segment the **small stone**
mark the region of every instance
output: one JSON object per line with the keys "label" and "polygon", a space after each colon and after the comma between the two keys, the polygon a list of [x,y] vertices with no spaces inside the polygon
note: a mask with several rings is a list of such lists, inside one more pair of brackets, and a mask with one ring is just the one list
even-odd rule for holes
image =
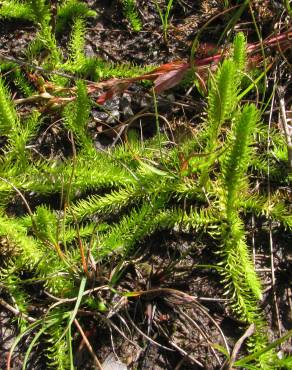
{"label": "small stone", "polygon": [[91,58],[95,56],[94,50],[93,49],[91,45],[87,44],[85,47],[85,56],[89,58]]}
{"label": "small stone", "polygon": [[111,111],[106,121],[106,123],[111,124],[115,124],[120,118],[120,114],[119,110],[113,110],[115,111]]}

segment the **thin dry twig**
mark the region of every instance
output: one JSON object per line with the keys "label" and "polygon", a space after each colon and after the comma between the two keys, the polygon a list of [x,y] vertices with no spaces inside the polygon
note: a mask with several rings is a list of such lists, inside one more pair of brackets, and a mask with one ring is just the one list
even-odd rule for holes
{"label": "thin dry twig", "polygon": [[275,274],[274,259],[274,249],[273,242],[272,227],[272,223],[270,219],[269,224],[269,239],[270,251],[271,271],[271,286],[273,294],[273,298],[275,309],[276,316],[277,320],[277,325],[280,338],[282,334],[281,327],[279,309],[277,301],[276,284]]}
{"label": "thin dry twig", "polygon": [[[56,301],[56,302],[51,305],[46,312],[46,314],[47,316],[49,312],[56,307],[63,304],[70,303],[77,301],[77,297],[69,298],[60,298],[56,297],[49,293],[50,292],[45,291],[45,294]],[[94,292],[102,290],[107,290],[111,289],[107,286],[100,286],[102,287],[98,287],[84,291],[82,297],[83,297],[86,295],[92,294]]]}
{"label": "thin dry twig", "polygon": [[[158,347],[171,352],[175,351],[170,348],[162,345],[157,342],[151,338],[146,334],[139,328],[137,326],[133,321],[130,316],[128,312],[128,310],[125,310],[127,317],[129,321],[136,331],[149,341],[149,342]],[[119,316],[121,315],[117,314],[118,317],[121,317]]]}
{"label": "thin dry twig", "polygon": [[24,313],[23,313],[19,310],[15,308],[6,302],[4,299],[0,298],[0,305],[1,305],[5,308],[10,311],[16,316],[24,319],[31,323],[35,322],[38,320],[34,318],[29,316]]}
{"label": "thin dry twig", "polygon": [[292,317],[292,294],[291,289],[289,286],[287,289],[287,293],[288,301],[290,312],[290,317]]}
{"label": "thin dry twig", "polygon": [[189,354],[179,346],[177,344],[170,340],[168,335],[162,327],[160,326],[159,328],[162,333],[168,340],[170,345],[174,348],[182,355],[186,358],[190,360],[192,362],[196,364],[202,368],[204,368],[204,365],[199,361]]}
{"label": "thin dry twig", "polygon": [[255,325],[253,324],[251,324],[245,332],[238,340],[235,344],[231,355],[228,363],[227,370],[232,370],[233,365],[236,359],[237,355],[239,351],[242,346],[243,342],[255,332]]}
{"label": "thin dry twig", "polygon": [[77,319],[75,317],[74,322],[74,323],[79,331],[88,350],[92,356],[93,359],[95,364],[99,370],[103,370],[103,368],[101,364],[93,350],[93,349],[84,332]]}
{"label": "thin dry twig", "polygon": [[[101,315],[99,316],[107,323],[109,327],[111,327],[117,331],[123,338],[136,347],[138,351],[142,351],[142,349],[139,345],[129,338],[123,333],[121,329],[114,324],[111,319],[109,319]],[[120,319],[122,318],[120,317],[119,317]]]}
{"label": "thin dry twig", "polygon": [[[158,289],[153,289],[152,291],[156,292],[160,290],[163,294],[168,293],[178,299],[180,304],[193,304],[205,315],[206,315],[218,330],[223,340],[225,346],[228,353],[230,353],[230,350],[226,339],[220,327],[217,323],[207,311],[204,306],[201,305],[198,301],[196,297],[193,297],[183,292],[173,289],[165,288],[162,288]],[[171,304],[174,302],[170,302]],[[151,292],[151,289],[150,291],[147,292]]]}
{"label": "thin dry twig", "polygon": [[208,334],[204,331],[200,325],[188,315],[179,307],[178,308],[179,313],[193,325],[194,325],[196,329],[197,329],[207,342],[216,359],[220,366],[222,365],[222,363],[216,352],[213,347],[209,337],[208,338]]}
{"label": "thin dry twig", "polygon": [[[13,57],[9,55],[5,55],[4,53],[0,52],[0,59],[10,62],[15,63],[21,66],[26,66],[35,70],[49,74],[58,75],[58,76],[67,78],[73,80],[78,80],[78,77],[62,72],[54,70],[50,70],[36,65],[20,59],[16,58]],[[93,82],[91,81],[85,80],[85,81],[89,82]]]}
{"label": "thin dry twig", "polygon": [[289,127],[287,120],[285,104],[284,95],[285,91],[284,87],[278,85],[277,89],[279,100],[280,112],[281,116],[281,120],[283,127],[287,144],[288,158],[288,167],[289,171],[292,171],[292,131]]}
{"label": "thin dry twig", "polygon": [[110,318],[117,314],[121,309],[122,308],[128,304],[128,300],[127,297],[122,296],[119,300],[109,311],[107,315],[107,318]]}
{"label": "thin dry twig", "polygon": [[[69,298],[61,298],[57,297],[46,291],[44,291],[45,294],[54,300],[60,303],[60,304],[63,303],[75,302],[77,299],[77,297]],[[102,286],[101,286],[90,289],[84,291],[82,296],[85,296],[93,293],[97,291],[104,290],[110,290],[110,287],[106,286],[108,285],[104,285]]]}
{"label": "thin dry twig", "polygon": [[[273,236],[272,235],[272,221],[269,215],[269,240],[270,252],[271,274],[271,285],[276,316],[279,335],[281,336],[281,328],[280,323],[279,310],[277,302],[277,296],[275,287],[276,281],[275,277],[274,258]],[[267,152],[268,156],[268,161],[267,182],[267,186],[268,198],[269,210],[271,203],[271,194],[270,171],[270,161],[269,157],[271,142],[271,126],[273,107],[275,99],[275,94],[273,93],[271,104],[271,114],[269,115],[268,132]],[[277,67],[274,74],[274,86],[276,86]]]}

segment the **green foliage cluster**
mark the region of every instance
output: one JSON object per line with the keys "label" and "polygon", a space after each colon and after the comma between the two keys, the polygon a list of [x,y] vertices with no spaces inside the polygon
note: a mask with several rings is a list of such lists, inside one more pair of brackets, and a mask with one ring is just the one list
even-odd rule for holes
{"label": "green foliage cluster", "polygon": [[[13,19],[13,18],[31,21],[38,25],[42,25],[50,20],[52,16],[52,10],[48,2],[44,0],[27,0],[23,1],[13,0],[4,0],[1,2],[0,15],[1,18]],[[59,2],[57,12],[57,22],[56,27],[58,32],[60,32],[77,17],[88,17],[95,16],[97,12],[91,11],[86,3],[76,0],[63,0]]]}
{"label": "green foliage cluster", "polygon": [[[50,7],[49,2],[45,0],[27,0],[23,1],[17,0],[3,0],[1,3],[0,14],[0,18],[15,19],[21,19],[33,22],[37,25],[43,26],[50,21],[54,13],[54,9]],[[96,12],[90,9],[85,2],[77,0],[63,0],[58,2],[55,29],[57,35],[64,31],[67,27],[71,25],[73,20],[77,18],[84,18],[96,16]],[[142,29],[142,23],[137,11],[136,0],[121,0],[124,15],[130,24],[133,31],[138,32]]]}
{"label": "green foliage cluster", "polygon": [[[80,77],[96,81],[113,77],[120,78],[134,77],[150,70],[154,67],[137,67],[128,63],[116,64],[106,62],[100,58],[96,57],[86,57],[84,50],[85,44],[86,18],[94,16],[97,13],[89,9],[86,3],[75,0],[65,0],[58,3],[56,16],[45,0],[32,0],[21,2],[14,0],[4,0],[0,10],[0,19],[12,18],[25,19],[34,22],[38,28],[36,35],[25,51],[25,55],[30,63],[35,64],[36,62],[46,69],[52,70],[57,69],[74,74]],[[69,57],[65,59],[60,50],[57,40],[58,36],[69,24],[71,27],[71,34],[68,46],[68,53]],[[15,65],[14,77],[22,92],[28,96],[32,94],[31,87]],[[134,3],[129,2],[124,4],[125,11],[134,29],[138,31],[138,19],[135,12]],[[67,78],[52,77],[52,81],[61,85],[70,83]],[[2,63],[1,68],[2,72],[9,66]]]}
{"label": "green foliage cluster", "polygon": [[164,39],[167,44],[167,34],[169,26],[169,18],[170,14],[173,4],[173,0],[167,0],[165,5],[165,9],[164,13],[162,8],[157,1],[158,0],[154,0],[155,5],[159,15],[162,25]]}
{"label": "green foliage cluster", "polygon": [[[62,1],[57,12],[58,16],[55,22],[54,17],[54,9],[50,7],[49,2],[42,0],[28,0],[23,2],[12,0],[4,0],[0,9],[0,18],[12,18],[23,19],[34,22],[38,27],[38,32],[27,53],[31,60],[37,59],[40,52],[46,50],[49,55],[47,62],[48,66],[52,67],[56,67],[61,60],[60,52],[57,46],[55,35],[52,28],[56,26],[57,31],[61,32],[68,23],[73,21],[72,19],[91,16],[95,15],[95,12],[91,11],[86,4],[75,0]],[[56,25],[52,25],[56,22]]]}
{"label": "green foliage cluster", "polygon": [[[292,229],[292,218],[280,194],[272,194],[273,202],[264,194],[254,194],[251,175],[266,177],[265,163],[269,160],[271,173],[287,183],[287,175],[279,170],[266,154],[254,148],[255,134],[264,142],[265,135],[257,109],[253,104],[242,105],[238,97],[246,63],[245,38],[241,33],[234,40],[233,55],[220,65],[215,75],[211,76],[206,117],[195,141],[191,138],[178,147],[169,145],[168,139],[161,134],[143,142],[130,135],[127,142],[105,151],[96,151],[87,130],[91,106],[85,83],[81,80],[76,82],[76,100],[64,107],[61,118],[74,146],[74,155],[63,160],[42,158],[35,160],[29,144],[37,136],[39,128],[43,125],[43,116],[35,110],[24,121],[17,113],[4,78],[0,78],[0,131],[6,139],[0,160],[0,238],[5,238],[9,246],[8,258],[0,272],[0,281],[20,312],[27,315],[19,318],[21,332],[15,344],[31,331],[36,333],[25,359],[25,364],[33,346],[43,334],[48,342],[47,357],[49,365],[59,369],[73,368],[71,326],[79,307],[85,300],[84,291],[89,279],[89,254],[96,264],[102,265],[115,256],[121,261],[133,255],[142,241],[157,230],[171,230],[179,228],[194,235],[204,234],[212,238],[217,246],[214,256],[214,266],[220,271],[222,284],[231,300],[233,309],[240,319],[249,324],[256,323],[256,330],[249,343],[249,353],[260,353],[253,361],[261,369],[275,369],[278,363],[273,351],[263,352],[268,343],[265,321],[260,309],[262,288],[253,266],[247,241],[243,215],[253,213],[279,222],[283,228]],[[63,2],[59,8],[57,29],[70,22],[72,26],[69,56],[65,62],[59,51],[50,21],[50,13],[45,2],[40,0],[20,3],[18,9],[11,9],[11,1],[5,1],[0,13],[4,17],[25,16],[29,9],[30,19],[39,23],[39,33],[27,52],[32,60],[43,47],[50,52],[43,65],[98,79],[112,75],[121,76],[130,72],[123,66],[110,69],[102,61],[85,57],[84,50],[85,17],[90,15],[85,7],[74,0]],[[29,314],[29,286],[40,282],[46,291],[65,300],[49,309],[44,317],[30,324],[25,320]],[[40,199],[57,194],[62,201],[62,210],[49,208],[45,202],[31,210],[22,194],[36,194]],[[16,196],[24,203],[25,215],[16,217],[8,214],[7,207]],[[16,69],[18,85],[25,94],[30,95],[31,89],[20,69]],[[284,159],[282,140],[276,134],[274,157]],[[67,86],[69,81],[58,76],[51,79]],[[108,284],[111,289],[116,282],[109,280]],[[182,163],[182,154],[188,164]],[[29,278],[23,279],[24,270]]]}
{"label": "green foliage cluster", "polygon": [[125,17],[126,17],[130,24],[133,30],[133,31],[138,32],[142,29],[142,24],[139,16],[137,10],[136,4],[136,0],[121,0]]}

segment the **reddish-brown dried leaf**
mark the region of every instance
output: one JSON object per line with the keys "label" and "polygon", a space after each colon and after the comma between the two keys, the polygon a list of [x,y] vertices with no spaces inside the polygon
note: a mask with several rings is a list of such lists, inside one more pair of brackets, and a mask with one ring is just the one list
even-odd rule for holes
{"label": "reddish-brown dried leaf", "polygon": [[179,83],[180,83],[186,71],[189,67],[189,65],[185,63],[179,69],[171,70],[170,71],[159,76],[154,83],[156,93],[160,93],[175,86]]}
{"label": "reddish-brown dried leaf", "polygon": [[[164,64],[150,72],[133,78],[123,79],[113,79],[97,84],[95,89],[102,88],[108,88],[108,90],[98,98],[97,102],[102,105],[116,94],[121,93],[127,89],[132,83],[143,80],[154,81],[155,91],[160,93],[178,84],[182,79],[186,71],[191,68],[190,63],[182,61],[175,61],[173,62]],[[227,50],[214,48],[211,44],[206,44],[201,47],[204,51],[205,55],[211,55],[203,58],[196,58],[193,64],[196,72],[200,71],[199,82],[205,89],[204,78],[205,80],[205,74],[200,72],[207,66],[216,66],[226,54]],[[269,37],[263,42],[264,46],[275,47],[280,48],[281,44],[282,51],[291,47],[291,39],[292,33],[290,28],[288,31],[276,36]],[[247,52],[251,61],[258,63],[258,60],[261,59],[261,55],[256,59],[252,54],[260,50],[261,43],[248,44]]]}

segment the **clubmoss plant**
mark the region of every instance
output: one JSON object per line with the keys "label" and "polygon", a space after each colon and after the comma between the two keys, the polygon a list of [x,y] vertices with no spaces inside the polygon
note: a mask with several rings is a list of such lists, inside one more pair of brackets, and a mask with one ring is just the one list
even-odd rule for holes
{"label": "clubmoss plant", "polygon": [[142,24],[139,16],[137,10],[136,4],[136,0],[121,0],[123,8],[123,11],[125,16],[129,22],[133,31],[138,32],[142,29]]}
{"label": "clubmoss plant", "polygon": [[78,18],[85,19],[89,17],[93,17],[97,14],[95,11],[90,9],[86,3],[75,0],[66,0],[61,2],[57,9],[57,13],[56,32],[58,34],[66,29],[67,26],[71,24]]}
{"label": "clubmoss plant", "polygon": [[[93,307],[96,311],[97,304],[88,307],[85,290],[100,287],[95,268],[116,260],[118,265],[135,254],[144,240],[158,230],[181,230],[204,242],[202,235],[212,239],[213,265],[221,276],[221,283],[231,302],[230,306],[239,319],[248,324],[254,323],[257,327],[248,345],[249,354],[257,353],[254,367],[274,370],[280,363],[272,350],[261,351],[270,344],[266,332],[266,324],[260,308],[262,289],[251,259],[243,214],[271,218],[290,230],[292,226],[292,219],[285,201],[285,196],[275,192],[269,195],[273,202],[268,202],[265,192],[256,193],[252,175],[260,172],[262,162],[268,160],[268,156],[253,143],[262,132],[259,113],[253,104],[243,104],[238,97],[245,68],[245,38],[239,33],[234,42],[233,55],[222,63],[210,80],[207,114],[195,141],[190,137],[179,146],[174,146],[161,132],[152,139],[141,141],[136,135],[128,135],[128,140],[112,148],[96,150],[87,128],[92,104],[88,95],[85,82],[80,79],[69,86],[77,96],[61,110],[55,112],[72,145],[72,155],[62,158],[39,156],[36,160],[28,145],[43,126],[47,114],[35,111],[26,120],[17,112],[4,79],[0,80],[0,131],[5,140],[0,161],[0,236],[6,238],[10,251],[0,272],[1,284],[11,303],[22,313],[22,334],[17,338],[16,343],[30,333],[34,335],[25,357],[24,365],[28,363],[32,347],[43,338],[48,341],[47,365],[62,369],[73,368],[71,327],[81,309]],[[73,22],[69,58],[65,62],[59,54],[52,65],[79,73],[87,60],[83,51],[85,23],[78,15]],[[29,286],[39,284],[49,299],[42,301],[42,313],[29,325],[29,301],[35,299]],[[106,277],[106,288],[119,294],[119,278]],[[281,140],[275,135],[275,154],[278,159],[283,157]],[[103,77],[115,72],[98,61]],[[31,210],[27,199],[33,194],[40,203]],[[48,196],[58,197],[60,206],[48,205]],[[12,199],[16,199],[18,212],[8,212]],[[277,164],[270,161],[270,172],[276,170]],[[49,24],[44,22],[44,29],[50,32]],[[262,170],[261,176],[265,181],[268,175]],[[112,307],[110,298],[105,306]],[[38,43],[43,42],[38,35]]]}
{"label": "clubmoss plant", "polygon": [[[3,0],[1,3],[0,14],[0,18],[10,18],[21,19],[31,21],[38,25],[46,23],[51,17],[51,10],[46,0],[26,0],[22,1],[14,0]],[[83,17],[83,18],[95,16],[96,12],[89,9],[88,5],[77,0],[65,0],[61,1],[57,9],[57,15],[56,32],[59,33],[64,30],[67,25],[71,24],[76,17]]]}
{"label": "clubmoss plant", "polygon": [[60,65],[62,58],[61,52],[57,45],[57,42],[54,34],[52,31],[52,27],[50,24],[50,18],[45,17],[41,23],[38,31],[35,37],[26,50],[26,55],[29,61],[33,63],[34,61],[39,59],[40,55],[42,58],[42,64],[44,68],[52,69]]}
{"label": "clubmoss plant", "polygon": [[[0,17],[3,18],[13,18],[22,19],[30,21],[34,21],[38,22],[39,20],[33,10],[36,10],[35,3],[33,2],[28,1],[24,2],[13,0],[4,0],[1,4],[0,13]],[[39,5],[41,5],[40,9],[40,13],[44,10],[42,4]],[[46,14],[48,9],[48,7],[45,11]]]}
{"label": "clubmoss plant", "polygon": [[6,86],[4,82],[1,78],[0,81],[0,116],[1,134],[7,135],[13,128],[17,120],[17,117],[15,108],[11,100],[10,95]]}

